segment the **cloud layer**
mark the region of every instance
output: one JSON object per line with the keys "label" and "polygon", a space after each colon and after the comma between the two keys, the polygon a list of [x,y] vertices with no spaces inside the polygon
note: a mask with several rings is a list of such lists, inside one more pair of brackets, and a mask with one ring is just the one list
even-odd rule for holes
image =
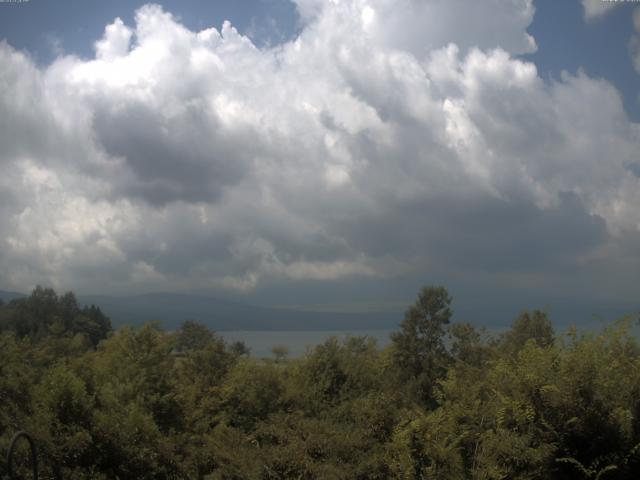
{"label": "cloud layer", "polygon": [[270,280],[335,280],[363,277],[384,278],[445,270],[479,278],[519,279],[534,284],[547,275],[585,282],[615,271],[624,282],[640,270],[636,240],[640,229],[640,125],[629,122],[617,91],[608,82],[579,73],[548,82],[539,77],[535,65],[516,57],[537,47],[526,31],[535,13],[530,0],[488,1],[459,16],[457,1],[371,0],[296,1],[304,25],[297,39],[276,47],[259,49],[229,24],[193,33],[160,6],[148,5],[137,11],[133,27],[116,18],[95,46],[95,59],[62,56],[45,68],[37,68],[29,58],[5,43],[0,44],[0,167],[0,286],[24,290],[40,282],[87,291],[127,291],[217,289],[248,291]]}
{"label": "cloud layer", "polygon": [[640,8],[635,8],[633,15],[633,22],[636,34],[632,36],[629,46],[632,62],[635,69],[640,75]]}
{"label": "cloud layer", "polygon": [[582,5],[583,7],[585,20],[590,21],[597,19],[604,16],[612,10],[619,2],[604,0],[581,0]]}

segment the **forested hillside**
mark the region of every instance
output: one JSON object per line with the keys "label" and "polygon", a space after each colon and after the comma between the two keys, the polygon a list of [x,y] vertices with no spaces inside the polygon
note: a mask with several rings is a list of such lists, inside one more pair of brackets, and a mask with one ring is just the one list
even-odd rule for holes
{"label": "forested hillside", "polygon": [[452,299],[443,287],[425,287],[405,316],[388,349],[379,349],[369,338],[330,339],[301,358],[288,359],[281,351],[276,359],[252,359],[242,344],[229,344],[200,324],[186,321],[177,332],[164,332],[154,324],[112,331],[108,317],[96,307],[79,307],[72,293],[59,296],[51,290],[38,288],[27,298],[14,300],[0,306],[0,476],[6,472],[5,453],[13,433],[24,428],[38,441],[42,478],[85,479],[474,479],[637,479],[640,471],[640,345],[631,331],[635,319],[625,318],[598,332],[555,332],[545,312],[523,312],[506,333],[493,337],[469,324],[451,324]]}

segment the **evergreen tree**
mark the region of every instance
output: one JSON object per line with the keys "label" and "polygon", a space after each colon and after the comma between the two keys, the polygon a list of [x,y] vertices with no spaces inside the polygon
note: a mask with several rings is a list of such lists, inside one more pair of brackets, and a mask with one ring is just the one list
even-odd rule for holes
{"label": "evergreen tree", "polygon": [[437,380],[443,378],[446,371],[447,359],[447,354],[443,340],[444,334],[444,326],[449,323],[452,313],[450,306],[453,300],[445,288],[441,286],[426,286],[421,291],[414,305],[409,308],[401,325],[401,330],[392,334],[391,337],[394,348],[394,360],[404,381],[408,383],[417,400],[421,400],[430,406],[434,406],[434,390]]}

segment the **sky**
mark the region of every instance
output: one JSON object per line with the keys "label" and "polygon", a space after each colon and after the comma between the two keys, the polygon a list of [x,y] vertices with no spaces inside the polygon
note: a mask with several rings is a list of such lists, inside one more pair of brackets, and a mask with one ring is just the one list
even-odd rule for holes
{"label": "sky", "polygon": [[170,1],[152,5],[141,1],[33,0],[0,4],[0,289],[25,292],[39,284],[80,293],[131,294],[160,291],[202,293],[263,304],[392,309],[413,299],[422,284],[445,284],[464,308],[490,312],[498,304],[515,308],[605,306],[633,310],[640,302],[640,3],[590,0],[324,0]]}

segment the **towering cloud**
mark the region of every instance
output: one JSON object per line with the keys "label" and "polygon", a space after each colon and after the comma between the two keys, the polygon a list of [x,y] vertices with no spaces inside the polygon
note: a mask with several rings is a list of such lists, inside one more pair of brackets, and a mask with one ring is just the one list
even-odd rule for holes
{"label": "towering cloud", "polygon": [[193,33],[160,6],[148,5],[137,11],[135,25],[127,26],[119,19],[108,25],[91,61],[65,55],[43,69],[5,43],[0,45],[0,160],[4,173],[0,178],[0,284],[21,290],[44,280],[62,288],[147,290],[200,288],[248,290],[272,278],[335,280],[357,276],[383,277],[446,269],[477,278],[517,279],[535,284],[542,274],[595,287],[603,273],[615,270],[622,281],[639,269],[637,239],[640,228],[639,125],[628,120],[616,90],[608,82],[579,73],[551,81],[541,79],[535,66],[514,55],[535,50],[535,40],[525,32],[535,13],[530,0],[465,2],[465,16],[458,1],[297,0],[304,26],[298,37],[277,47],[260,49],[229,24]]}
{"label": "towering cloud", "polygon": [[618,2],[613,1],[601,0],[581,0],[584,11],[584,16],[586,21],[592,21],[601,17],[605,15],[610,12],[613,7],[615,7]]}

